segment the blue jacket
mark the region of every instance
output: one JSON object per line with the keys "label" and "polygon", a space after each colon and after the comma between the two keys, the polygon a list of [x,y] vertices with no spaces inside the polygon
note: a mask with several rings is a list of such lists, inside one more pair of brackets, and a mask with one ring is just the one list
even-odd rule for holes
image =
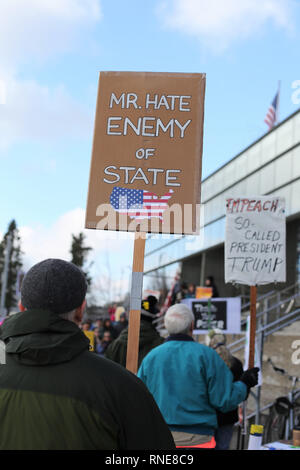
{"label": "blue jacket", "polygon": [[233,375],[225,363],[214,350],[204,345],[194,342],[190,336],[180,335],[180,341],[176,335],[172,341],[172,337],[163,344],[153,349],[144,359],[138,371],[138,377],[144,382],[156,401],[170,429],[189,433],[212,435],[217,427],[217,421],[216,410],[227,412],[237,407],[247,397],[247,386],[242,382],[233,382]]}

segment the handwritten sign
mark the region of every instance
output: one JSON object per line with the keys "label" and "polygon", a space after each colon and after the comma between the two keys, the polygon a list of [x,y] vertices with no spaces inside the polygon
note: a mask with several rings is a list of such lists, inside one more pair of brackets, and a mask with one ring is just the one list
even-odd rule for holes
{"label": "handwritten sign", "polygon": [[286,234],[285,211],[285,200],[281,198],[264,196],[265,197],[241,198],[228,198],[226,204],[226,228],[225,251],[225,283],[234,282],[252,286],[269,283],[286,281]]}
{"label": "handwritten sign", "polygon": [[133,231],[139,226],[141,231],[145,232],[190,234],[197,233],[197,204],[200,204],[200,191],[205,85],[205,74],[163,73],[117,72],[101,72],[100,74],[88,198],[86,216],[86,228]]}

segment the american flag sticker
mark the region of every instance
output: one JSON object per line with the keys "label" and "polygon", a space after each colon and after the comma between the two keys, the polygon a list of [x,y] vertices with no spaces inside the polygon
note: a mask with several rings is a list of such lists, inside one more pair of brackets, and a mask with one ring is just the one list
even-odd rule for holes
{"label": "american flag sticker", "polygon": [[114,187],[110,196],[110,204],[116,211],[122,214],[127,214],[131,219],[140,220],[155,217],[159,218],[162,222],[164,211],[169,207],[168,202],[171,198],[174,191],[171,189],[164,195],[160,197],[153,193],[145,190],[130,189],[118,187]]}

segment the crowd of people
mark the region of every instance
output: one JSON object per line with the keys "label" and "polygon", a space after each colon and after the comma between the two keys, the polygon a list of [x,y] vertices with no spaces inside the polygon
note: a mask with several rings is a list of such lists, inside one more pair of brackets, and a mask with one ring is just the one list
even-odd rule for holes
{"label": "crowd of people", "polygon": [[57,259],[48,259],[33,266],[26,274],[21,289],[20,312],[6,319],[0,327],[0,340],[4,342],[6,350],[6,366],[0,368],[0,450],[81,450],[173,450],[177,448],[198,448],[214,442],[215,449],[228,449],[239,404],[246,399],[251,389],[258,382],[258,368],[243,371],[242,365],[226,350],[225,337],[219,332],[211,332],[208,345],[198,343],[193,339],[194,315],[186,305],[176,302],[169,308],[165,316],[165,326],[168,336],[162,338],[154,326],[159,312],[156,297],[150,296],[142,301],[138,369],[137,374],[130,373],[125,366],[128,335],[128,325],[125,309],[113,307],[109,313],[110,317],[96,320],[95,324],[83,319],[86,302],[87,283],[84,273],[72,263]]}
{"label": "crowd of people", "polygon": [[[192,298],[196,298],[196,285],[193,283],[188,283],[184,281],[179,280],[174,287],[171,298],[171,305],[176,303],[180,303],[183,299]],[[211,289],[211,298],[215,298],[219,297],[219,292],[217,287],[213,276],[208,276],[205,280],[204,287]]]}
{"label": "crowd of people", "polygon": [[[90,350],[106,357],[120,364],[125,367],[126,363],[128,335],[128,314],[123,307],[115,304],[108,309],[109,316],[103,318],[99,318],[94,322],[85,319],[80,325],[80,327],[90,342]],[[139,365],[147,353],[154,347],[162,343],[164,340],[157,331],[153,322],[159,315],[158,301],[155,296],[151,295],[142,301],[141,308],[140,336],[139,341]]]}
{"label": "crowd of people", "polygon": [[99,318],[94,322],[87,320],[83,321],[80,325],[80,327],[85,334],[90,340],[90,349],[100,355],[104,355],[109,345],[120,335],[123,330],[127,328],[128,324],[127,314],[123,308],[118,321],[112,320],[108,317],[104,318]]}
{"label": "crowd of people", "polygon": [[[160,311],[157,300],[153,295],[142,301],[138,364],[138,375],[145,383],[157,402],[162,413],[171,430],[176,446],[202,447],[203,443],[209,444],[213,435],[214,448],[218,450],[228,450],[233,435],[234,425],[238,420],[238,403],[242,400],[241,385],[234,385],[235,381],[246,384],[248,394],[255,381],[256,371],[251,371],[250,377],[244,374],[242,362],[232,355],[226,346],[226,336],[219,330],[211,330],[206,339],[206,345],[210,351],[194,343],[192,336],[194,318],[189,308],[179,303],[184,299],[196,297],[196,285],[179,281],[174,289],[169,308],[165,317],[165,326],[169,335],[166,339],[161,337],[154,326]],[[103,320],[98,319],[93,325],[90,321],[88,331],[95,333],[95,352],[125,367],[128,337],[128,324],[127,315],[123,307],[115,304],[108,309],[108,317]],[[213,390],[207,389],[209,403],[201,403],[204,386],[196,379],[201,361],[205,361],[205,372],[211,374],[215,383]],[[205,281],[205,287],[209,287],[213,298],[218,297],[219,293],[213,277],[209,275]],[[179,418],[174,410],[178,410],[182,403],[186,403],[186,409]],[[227,376],[229,369],[233,377],[232,390],[228,385],[232,378]],[[167,392],[170,388],[175,391],[171,399]],[[239,393],[234,396],[234,389],[240,387]],[[216,356],[211,350],[215,351],[222,360],[217,360]],[[183,380],[176,383],[181,372]],[[226,393],[230,394],[225,405]],[[193,403],[198,395],[198,404]],[[189,363],[188,373],[184,370]],[[192,422],[197,415],[197,423]],[[157,347],[166,344],[163,349]],[[180,354],[176,355],[180,345]],[[188,351],[186,358],[184,349]],[[188,397],[193,396],[192,402]],[[189,353],[193,358],[192,362]],[[166,359],[164,364],[164,354]]]}

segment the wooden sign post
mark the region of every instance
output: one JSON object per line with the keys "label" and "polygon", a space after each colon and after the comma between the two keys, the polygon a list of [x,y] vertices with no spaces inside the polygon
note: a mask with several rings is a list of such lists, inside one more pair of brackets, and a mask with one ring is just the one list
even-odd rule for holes
{"label": "wooden sign post", "polygon": [[256,306],[257,294],[257,290],[256,286],[250,286],[250,325],[249,346],[249,351],[248,368],[252,368],[254,367],[255,355],[255,349],[256,327]]}
{"label": "wooden sign post", "polygon": [[142,290],[143,280],[144,260],[144,256],[146,237],[146,233],[140,232],[136,232],[135,235],[133,261],[132,278],[131,285],[130,308],[129,319],[127,352],[126,363],[126,368],[132,372],[137,374],[138,366],[139,339],[140,333],[140,318],[141,312]]}
{"label": "wooden sign post", "polygon": [[92,155],[85,225],[88,229],[135,232],[128,342],[127,349],[127,368],[135,374],[137,370],[145,243],[146,233],[183,234],[197,235],[199,228],[199,223],[204,111],[204,102],[206,79],[206,74],[134,72],[100,72]]}

